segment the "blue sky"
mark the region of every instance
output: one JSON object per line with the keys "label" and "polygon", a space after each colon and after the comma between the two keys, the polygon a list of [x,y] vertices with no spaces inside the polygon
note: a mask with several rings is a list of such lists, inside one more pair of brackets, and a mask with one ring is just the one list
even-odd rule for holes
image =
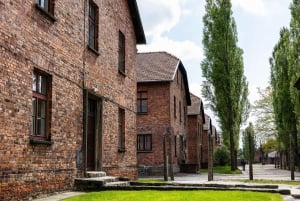
{"label": "blue sky", "polygon": [[[200,64],[203,57],[202,34],[203,27],[202,18],[205,12],[205,0],[137,0],[147,40],[147,45],[138,46],[139,52],[166,51],[171,53],[181,59],[188,73],[189,86],[191,92],[201,97],[200,86],[203,80]],[[272,53],[273,48],[279,38],[279,32],[282,27],[289,27],[290,13],[289,6],[292,0],[232,0],[232,5],[233,15],[237,24],[238,37],[239,39],[238,45],[242,48],[244,52],[243,56],[244,60],[245,74],[249,83],[249,87],[250,93],[249,98],[252,103],[257,99],[256,87],[266,87],[269,81],[270,73],[269,59]],[[205,111],[213,118],[213,114],[208,110]]]}

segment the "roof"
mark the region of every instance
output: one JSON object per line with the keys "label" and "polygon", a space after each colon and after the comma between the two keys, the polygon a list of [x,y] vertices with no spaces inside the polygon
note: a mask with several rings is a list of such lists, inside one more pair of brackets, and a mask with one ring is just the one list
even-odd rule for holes
{"label": "roof", "polygon": [[146,39],[144,31],[141,20],[137,4],[136,0],[127,0],[130,12],[131,17],[134,27],[134,29],[136,37],[136,43],[139,44],[146,44]]}
{"label": "roof", "polygon": [[268,158],[275,158],[276,157],[278,152],[277,151],[273,151],[268,153]]}
{"label": "roof", "polygon": [[203,123],[205,123],[204,110],[203,103],[200,97],[197,96],[191,93],[190,92],[191,102],[191,106],[188,106],[188,115],[202,115]]}
{"label": "roof", "polygon": [[211,120],[210,115],[209,117],[206,113],[205,116],[205,124],[203,125],[203,129],[206,130],[211,130],[211,126],[213,126],[211,124]]}
{"label": "roof", "polygon": [[171,82],[174,80],[176,73],[179,68],[183,77],[184,84],[186,95],[187,105],[191,105],[190,95],[186,71],[181,61],[176,57],[166,52],[150,52],[146,53],[137,53],[137,83],[156,82]]}

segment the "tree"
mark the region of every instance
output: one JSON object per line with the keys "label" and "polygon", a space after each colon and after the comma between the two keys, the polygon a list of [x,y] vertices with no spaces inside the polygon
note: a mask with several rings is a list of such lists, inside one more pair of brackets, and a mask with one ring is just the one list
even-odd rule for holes
{"label": "tree", "polygon": [[298,0],[294,0],[290,7],[291,11],[290,33],[290,40],[291,44],[289,58],[289,76],[291,80],[290,85],[290,89],[291,99],[294,105],[295,113],[298,120],[298,134],[300,131],[300,121],[299,123],[300,115],[300,92],[295,89],[294,85],[296,81],[300,76],[300,56],[299,58],[300,52],[300,1]]}
{"label": "tree", "polygon": [[252,108],[252,112],[255,116],[256,117],[254,125],[254,129],[257,137],[260,141],[264,142],[270,138],[274,138],[276,137],[276,133],[275,120],[273,107],[272,102],[272,90],[271,86],[269,86],[263,89],[258,88],[259,99],[255,101],[253,106]]}
{"label": "tree", "polygon": [[[289,59],[291,47],[290,36],[290,32],[287,28],[283,28],[280,33],[280,38],[278,42],[275,46],[273,52],[271,60],[270,58],[271,70],[271,82],[273,89],[273,105],[275,114],[275,118],[276,126],[278,133],[278,140],[284,143],[284,149],[289,149],[289,156],[290,168],[293,173],[294,168],[294,160],[297,165],[298,157],[298,152],[298,148],[297,140],[298,142],[297,129],[297,118],[294,111],[295,111],[294,105],[291,98],[290,88],[291,82],[291,77],[289,73]],[[291,175],[292,181],[295,176]]]}
{"label": "tree", "polygon": [[238,142],[241,124],[248,117],[249,102],[247,97],[248,95],[248,84],[244,75],[244,69],[242,56],[243,52],[237,45],[238,40],[236,26],[234,18],[232,17],[231,4],[230,0],[206,0],[206,13],[203,19],[204,24],[203,35],[203,40],[205,59],[202,61],[201,66],[203,75],[206,79],[202,88],[202,94],[209,103],[209,106],[218,118],[224,139],[229,139],[231,162],[231,170],[237,169],[237,158]]}

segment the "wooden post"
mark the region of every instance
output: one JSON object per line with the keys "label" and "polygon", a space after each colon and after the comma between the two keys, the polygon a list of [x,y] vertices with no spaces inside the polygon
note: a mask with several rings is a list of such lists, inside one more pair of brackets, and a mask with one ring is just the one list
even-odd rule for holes
{"label": "wooden post", "polygon": [[163,150],[164,166],[164,181],[168,181],[168,174],[167,167],[168,169],[167,164],[167,158],[166,143],[166,139],[165,139],[166,137],[164,133],[163,138]]}
{"label": "wooden post", "polygon": [[208,181],[212,181],[213,179],[213,145],[211,137],[212,139],[212,137],[210,133],[208,135]]}
{"label": "wooden post", "polygon": [[248,132],[248,136],[249,152],[249,180],[253,180],[253,157],[252,159],[253,151],[252,149],[253,145],[253,137],[251,133],[252,132]]}

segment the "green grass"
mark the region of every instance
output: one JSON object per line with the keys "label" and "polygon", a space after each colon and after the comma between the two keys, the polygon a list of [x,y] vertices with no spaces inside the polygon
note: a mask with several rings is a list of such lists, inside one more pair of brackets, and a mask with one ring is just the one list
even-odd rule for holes
{"label": "green grass", "polygon": [[294,185],[300,185],[300,181],[292,181],[276,180],[251,180],[253,181],[241,179],[236,179],[238,180],[232,180],[234,181],[247,183],[251,183],[266,184],[279,184]]}
{"label": "green grass", "polygon": [[274,194],[257,192],[241,191],[104,191],[102,192],[93,192],[70,198],[63,200],[68,201],[188,201],[248,201],[283,201],[282,196],[278,194]]}
{"label": "green grass", "polygon": [[167,182],[161,179],[152,179],[140,178],[140,180],[139,178],[137,182],[144,183],[165,183]]}
{"label": "green grass", "polygon": [[[236,171],[231,171],[231,167],[229,166],[215,166],[217,167],[213,167],[213,171],[214,173],[225,174],[240,174],[243,172],[239,169],[235,170]],[[203,173],[209,171],[206,169],[200,169],[200,173]]]}

